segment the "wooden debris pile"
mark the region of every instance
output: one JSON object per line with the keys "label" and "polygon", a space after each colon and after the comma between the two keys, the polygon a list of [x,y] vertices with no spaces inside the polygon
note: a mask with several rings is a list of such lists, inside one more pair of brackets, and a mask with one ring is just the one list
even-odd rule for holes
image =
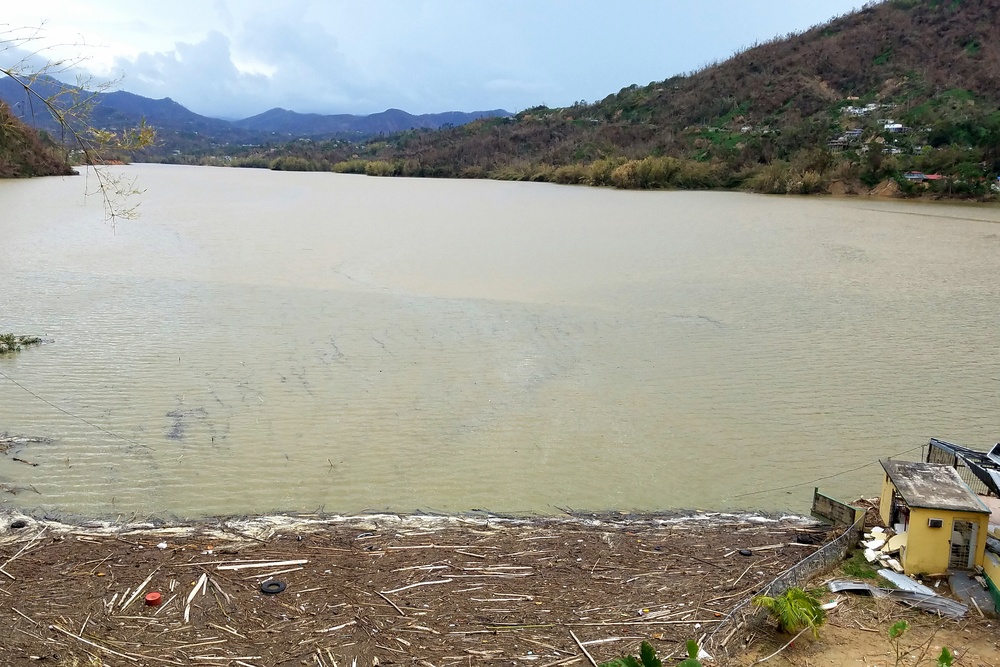
{"label": "wooden debris pile", "polygon": [[662,656],[681,656],[686,639],[699,639],[712,630],[732,608],[780,572],[818,548],[822,532],[793,522],[752,522],[729,514],[708,521],[474,520],[380,517],[285,526],[269,537],[237,537],[206,528],[186,534],[152,530],[101,534],[34,523],[0,536],[0,621],[7,631],[0,647],[0,664],[28,664],[32,659],[61,666],[99,659],[105,664],[239,666],[400,664],[432,666],[484,664],[584,665],[613,658],[651,640]]}

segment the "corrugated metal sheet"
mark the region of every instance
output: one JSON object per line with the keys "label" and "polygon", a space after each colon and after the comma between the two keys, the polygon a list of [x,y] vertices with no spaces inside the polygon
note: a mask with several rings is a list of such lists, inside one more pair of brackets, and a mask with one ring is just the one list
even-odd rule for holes
{"label": "corrugated metal sheet", "polygon": [[932,596],[936,595],[935,591],[921,584],[905,574],[901,574],[889,569],[879,569],[878,574],[887,580],[899,589],[919,593],[926,595]]}
{"label": "corrugated metal sheet", "polygon": [[931,592],[929,594],[910,590],[879,588],[866,583],[842,580],[833,580],[827,585],[832,592],[845,592],[892,598],[903,604],[945,617],[955,619],[963,618],[968,611],[968,606],[952,599],[939,596],[930,589],[921,587]]}

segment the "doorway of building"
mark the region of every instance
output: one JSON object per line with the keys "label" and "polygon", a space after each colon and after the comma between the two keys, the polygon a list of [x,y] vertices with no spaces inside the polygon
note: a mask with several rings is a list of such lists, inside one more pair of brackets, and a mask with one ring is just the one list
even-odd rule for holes
{"label": "doorway of building", "polygon": [[954,520],[951,540],[949,568],[968,569],[973,566],[972,559],[975,553],[976,525],[969,521]]}

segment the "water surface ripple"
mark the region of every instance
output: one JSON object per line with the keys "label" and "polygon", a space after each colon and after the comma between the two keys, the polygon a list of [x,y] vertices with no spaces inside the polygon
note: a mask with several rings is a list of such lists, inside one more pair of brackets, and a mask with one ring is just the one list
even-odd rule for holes
{"label": "water surface ripple", "polygon": [[[812,485],[783,489],[919,446],[932,436],[985,447],[999,439],[1000,211],[996,207],[822,198],[775,198],[734,193],[634,192],[497,182],[393,179],[138,164],[126,169],[143,189],[140,220],[107,226],[96,197],[83,198],[84,178],[54,178],[0,183],[0,330],[41,335],[55,342],[0,360],[0,371],[34,394],[0,376],[0,433],[53,439],[0,456],[0,499],[5,505],[92,516],[144,514],[185,517],[270,511],[467,510],[554,512],[559,507],[598,509],[741,508],[805,510]],[[819,483],[845,499],[878,491],[878,464]]]}

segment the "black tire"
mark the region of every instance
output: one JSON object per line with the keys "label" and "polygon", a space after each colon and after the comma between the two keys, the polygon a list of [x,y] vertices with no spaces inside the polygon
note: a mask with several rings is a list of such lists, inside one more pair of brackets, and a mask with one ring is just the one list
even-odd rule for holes
{"label": "black tire", "polygon": [[274,595],[283,592],[286,588],[286,583],[276,580],[269,580],[264,582],[260,586],[260,591],[266,595]]}

